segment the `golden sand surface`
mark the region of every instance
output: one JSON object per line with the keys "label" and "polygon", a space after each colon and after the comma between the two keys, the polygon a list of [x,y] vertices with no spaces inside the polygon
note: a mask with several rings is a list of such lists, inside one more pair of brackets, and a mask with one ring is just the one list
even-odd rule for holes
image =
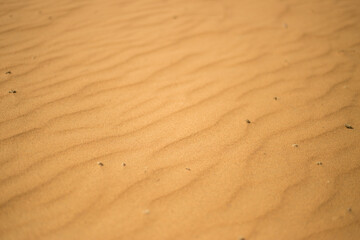
{"label": "golden sand surface", "polygon": [[360,0],[108,0],[21,0],[0,0],[0,239],[81,240],[240,240],[356,240],[360,237]]}

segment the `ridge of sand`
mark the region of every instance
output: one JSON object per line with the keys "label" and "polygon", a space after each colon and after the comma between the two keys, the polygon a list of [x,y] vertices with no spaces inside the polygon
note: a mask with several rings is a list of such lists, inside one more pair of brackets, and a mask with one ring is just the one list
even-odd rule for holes
{"label": "ridge of sand", "polygon": [[360,4],[354,0],[337,1],[281,0],[260,1],[246,0],[211,0],[75,1],[66,0],[58,1],[31,0],[27,1],[0,1],[0,239],[109,239],[198,239],[242,239],[250,240],[287,239],[334,239],[351,240],[360,239],[360,67]]}

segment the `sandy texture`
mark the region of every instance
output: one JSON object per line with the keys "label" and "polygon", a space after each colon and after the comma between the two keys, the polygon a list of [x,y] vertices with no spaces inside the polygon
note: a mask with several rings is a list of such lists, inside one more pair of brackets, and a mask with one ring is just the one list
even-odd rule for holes
{"label": "sandy texture", "polygon": [[249,240],[323,240],[360,240],[360,6],[359,0],[268,0],[106,0],[83,1],[63,0],[0,0],[0,16],[0,239],[100,240],[238,240],[242,238]]}

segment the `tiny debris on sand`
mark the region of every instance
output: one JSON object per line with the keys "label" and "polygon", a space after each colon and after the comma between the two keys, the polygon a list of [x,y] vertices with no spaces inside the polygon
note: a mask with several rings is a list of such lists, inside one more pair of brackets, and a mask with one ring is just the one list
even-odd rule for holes
{"label": "tiny debris on sand", "polygon": [[103,166],[105,165],[101,162],[97,162],[97,163],[99,166]]}
{"label": "tiny debris on sand", "polygon": [[246,238],[243,237],[239,238],[239,240],[246,240],[244,239]]}
{"label": "tiny debris on sand", "polygon": [[246,122],[249,124],[252,122],[248,119],[246,119]]}
{"label": "tiny debris on sand", "polygon": [[122,165],[124,168],[126,165],[126,163],[123,162]]}
{"label": "tiny debris on sand", "polygon": [[278,100],[278,98],[276,97],[274,97],[274,100]]}
{"label": "tiny debris on sand", "polygon": [[300,145],[296,144],[292,144],[292,147],[298,147]]}
{"label": "tiny debris on sand", "polygon": [[317,162],[317,165],[323,165],[323,163],[321,162]]}
{"label": "tiny debris on sand", "polygon": [[11,71],[7,71],[6,74],[11,74],[12,72]]}
{"label": "tiny debris on sand", "polygon": [[191,169],[189,168],[185,168],[186,170],[191,171]]}
{"label": "tiny debris on sand", "polygon": [[351,125],[347,124],[345,124],[345,127],[348,129],[354,129]]}
{"label": "tiny debris on sand", "polygon": [[9,93],[16,93],[18,91],[14,90],[10,90]]}
{"label": "tiny debris on sand", "polygon": [[348,208],[348,212],[352,212],[352,208]]}

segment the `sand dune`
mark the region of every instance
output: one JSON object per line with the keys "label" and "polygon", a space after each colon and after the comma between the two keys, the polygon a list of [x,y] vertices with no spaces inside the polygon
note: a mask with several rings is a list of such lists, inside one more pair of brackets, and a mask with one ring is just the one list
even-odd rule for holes
{"label": "sand dune", "polygon": [[354,0],[311,1],[289,0],[252,1],[248,0],[198,0],[86,1],[2,0],[0,7],[0,239],[107,239],[168,239],[301,240],[339,239],[346,240],[360,239],[360,3]]}

